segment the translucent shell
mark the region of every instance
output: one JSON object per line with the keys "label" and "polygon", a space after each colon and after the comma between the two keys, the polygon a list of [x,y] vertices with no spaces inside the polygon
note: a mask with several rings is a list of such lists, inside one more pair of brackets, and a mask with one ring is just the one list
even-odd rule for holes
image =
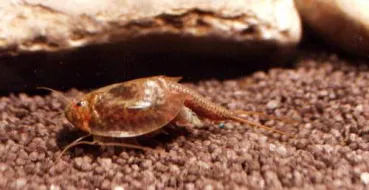
{"label": "translucent shell", "polygon": [[158,129],[166,125],[174,119],[180,111],[184,105],[185,95],[181,93],[170,90],[170,83],[175,83],[179,81],[180,77],[173,77],[157,76],[124,82],[111,85],[93,91],[85,96],[89,103],[89,108],[91,116],[89,123],[90,133],[94,135],[112,137],[134,137],[149,133]]}

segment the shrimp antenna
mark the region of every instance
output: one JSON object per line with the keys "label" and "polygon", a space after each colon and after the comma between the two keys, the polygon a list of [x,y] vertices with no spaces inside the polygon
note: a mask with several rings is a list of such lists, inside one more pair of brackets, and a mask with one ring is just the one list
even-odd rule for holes
{"label": "shrimp antenna", "polygon": [[37,87],[37,89],[41,89],[48,90],[57,94],[61,97],[63,98],[63,99],[66,103],[70,103],[71,102],[62,92],[46,87]]}
{"label": "shrimp antenna", "polygon": [[[59,155],[57,159],[58,160],[60,160],[62,156],[66,151],[75,146],[80,145],[94,145],[113,146],[117,146],[125,148],[129,148],[141,150],[146,151],[157,151],[150,148],[142,147],[143,146],[129,144],[123,143],[116,143],[112,142],[110,143],[100,142],[95,140],[91,142],[85,141],[81,141],[84,139],[88,137],[92,136],[92,134],[87,134],[75,140],[71,143],[65,147]],[[163,152],[159,150],[158,152],[163,153]]]}
{"label": "shrimp antenna", "polygon": [[77,139],[65,147],[59,155],[57,160],[61,160],[60,159],[65,152],[72,147],[77,145],[85,141],[82,141],[83,139],[88,137],[92,135],[90,134],[86,134],[88,135],[85,135]]}
{"label": "shrimp antenna", "polygon": [[61,115],[65,112],[61,111],[56,113],[52,116],[51,117],[52,119],[56,118],[56,117]]}

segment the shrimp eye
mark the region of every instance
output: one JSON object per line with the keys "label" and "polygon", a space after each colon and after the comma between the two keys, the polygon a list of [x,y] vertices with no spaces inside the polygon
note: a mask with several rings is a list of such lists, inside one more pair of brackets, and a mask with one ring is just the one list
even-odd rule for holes
{"label": "shrimp eye", "polygon": [[75,104],[77,105],[75,106],[80,107],[85,105],[85,102],[84,101],[80,101]]}

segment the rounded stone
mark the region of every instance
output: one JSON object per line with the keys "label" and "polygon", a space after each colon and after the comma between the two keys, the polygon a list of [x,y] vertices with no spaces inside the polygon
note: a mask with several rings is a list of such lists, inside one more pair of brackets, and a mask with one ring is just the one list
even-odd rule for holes
{"label": "rounded stone", "polygon": [[365,56],[369,55],[369,14],[368,9],[369,5],[369,1],[359,0],[326,0],[322,1],[302,0],[296,0],[296,5],[303,21],[326,41],[339,47],[344,50],[353,54]]}

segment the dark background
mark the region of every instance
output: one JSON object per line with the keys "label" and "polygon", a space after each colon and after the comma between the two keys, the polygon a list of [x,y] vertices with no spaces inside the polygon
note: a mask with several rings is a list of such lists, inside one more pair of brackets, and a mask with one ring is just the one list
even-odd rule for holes
{"label": "dark background", "polygon": [[[282,51],[272,42],[268,45],[260,46],[260,44],[242,44],[217,38],[196,39],[184,37],[180,39],[170,36],[163,36],[135,39],[121,43],[90,46],[74,50],[54,53],[46,53],[42,52],[23,54],[16,56],[0,56],[0,94],[5,95],[12,93],[25,92],[31,94],[42,94],[47,92],[36,90],[36,86],[44,86],[64,91],[72,88],[76,88],[89,90],[114,83],[142,77],[157,75],[183,76],[182,82],[196,82],[200,80],[214,79],[221,80],[238,78],[260,70],[265,71],[272,67],[293,67],[296,60],[306,51],[338,52],[344,54],[339,49],[329,46],[317,36],[313,35],[309,28],[304,28],[304,38],[297,48],[297,53],[288,55],[292,50],[288,48]],[[346,54],[346,57],[354,58]]]}

